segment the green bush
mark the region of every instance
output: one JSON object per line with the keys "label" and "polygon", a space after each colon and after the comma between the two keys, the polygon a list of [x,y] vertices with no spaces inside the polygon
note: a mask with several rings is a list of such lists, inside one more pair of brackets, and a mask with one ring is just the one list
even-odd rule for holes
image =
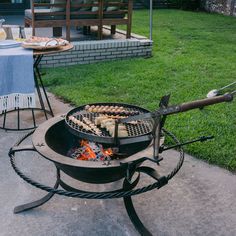
{"label": "green bush", "polygon": [[172,6],[173,6],[179,9],[186,10],[198,10],[200,7],[200,0],[168,0],[171,7]]}

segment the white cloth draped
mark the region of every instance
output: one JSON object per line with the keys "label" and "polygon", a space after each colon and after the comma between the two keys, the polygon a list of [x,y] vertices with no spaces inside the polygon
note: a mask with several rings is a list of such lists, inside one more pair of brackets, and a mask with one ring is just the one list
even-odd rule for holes
{"label": "white cloth draped", "polygon": [[33,51],[24,49],[20,47],[15,47],[17,48],[0,49],[0,112],[9,110],[17,108],[30,108],[35,107],[35,89],[33,67]]}

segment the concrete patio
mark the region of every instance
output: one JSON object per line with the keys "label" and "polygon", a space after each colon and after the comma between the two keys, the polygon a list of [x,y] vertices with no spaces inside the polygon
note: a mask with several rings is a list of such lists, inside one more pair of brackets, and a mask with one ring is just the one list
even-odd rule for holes
{"label": "concrete patio", "polygon": [[[236,230],[236,176],[226,170],[208,164],[187,155],[185,161],[179,173],[165,186],[159,190],[155,190],[133,197],[135,206],[142,221],[154,236],[174,236],[178,235],[211,236],[236,236]],[[42,206],[30,211],[18,214],[13,214],[13,208],[18,205],[42,198],[46,193],[27,184],[15,173],[10,164],[8,154],[10,147],[26,132],[6,132],[0,129],[0,143],[1,147],[0,154],[1,163],[0,168],[0,187],[1,191],[0,198],[0,236],[14,236],[18,235],[31,236],[44,236],[48,235],[59,236],[106,235],[129,236],[138,235],[133,226],[125,210],[122,199],[102,200],[87,200],[55,196],[47,203]],[[24,152],[16,155],[17,164],[28,176],[47,185],[53,186],[55,179],[55,169],[53,164],[33,152]],[[163,153],[164,160],[160,167],[152,166],[159,169],[161,173],[168,173],[177,161],[176,150]],[[73,107],[60,101],[50,94],[50,98],[55,114],[64,114]],[[104,185],[92,185],[80,183],[81,189],[102,191],[120,186],[121,182]],[[150,184],[150,178],[142,176],[141,181],[142,185]],[[145,155],[151,155],[151,149],[145,151]]]}

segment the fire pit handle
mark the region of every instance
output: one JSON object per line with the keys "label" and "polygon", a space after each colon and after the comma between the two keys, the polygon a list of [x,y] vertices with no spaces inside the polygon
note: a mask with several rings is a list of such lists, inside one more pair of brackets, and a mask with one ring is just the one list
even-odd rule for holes
{"label": "fire pit handle", "polygon": [[231,94],[227,94],[220,96],[216,97],[208,98],[187,103],[183,103],[182,105],[179,105],[179,111],[177,112],[184,112],[193,109],[198,108],[202,108],[206,106],[211,105],[218,103],[225,102],[229,102],[233,100],[233,95]]}
{"label": "fire pit handle", "polygon": [[170,115],[182,112],[186,112],[186,111],[198,108],[203,108],[203,107],[223,102],[228,102],[232,101],[234,97],[234,93],[228,93],[223,95],[215,97],[203,99],[185,103],[178,105],[174,105],[163,108],[160,109],[154,112],[151,112],[138,115],[130,116],[129,117],[120,119],[119,122],[126,123],[124,122],[129,122],[134,120],[147,119],[153,118],[155,119],[158,117],[163,116]]}

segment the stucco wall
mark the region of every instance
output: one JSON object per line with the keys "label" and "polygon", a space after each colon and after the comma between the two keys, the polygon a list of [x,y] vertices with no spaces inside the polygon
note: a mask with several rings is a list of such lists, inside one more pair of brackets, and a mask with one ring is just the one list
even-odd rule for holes
{"label": "stucco wall", "polygon": [[210,12],[215,12],[226,15],[236,16],[236,0],[203,0],[203,2],[202,4],[205,9],[206,10]]}

